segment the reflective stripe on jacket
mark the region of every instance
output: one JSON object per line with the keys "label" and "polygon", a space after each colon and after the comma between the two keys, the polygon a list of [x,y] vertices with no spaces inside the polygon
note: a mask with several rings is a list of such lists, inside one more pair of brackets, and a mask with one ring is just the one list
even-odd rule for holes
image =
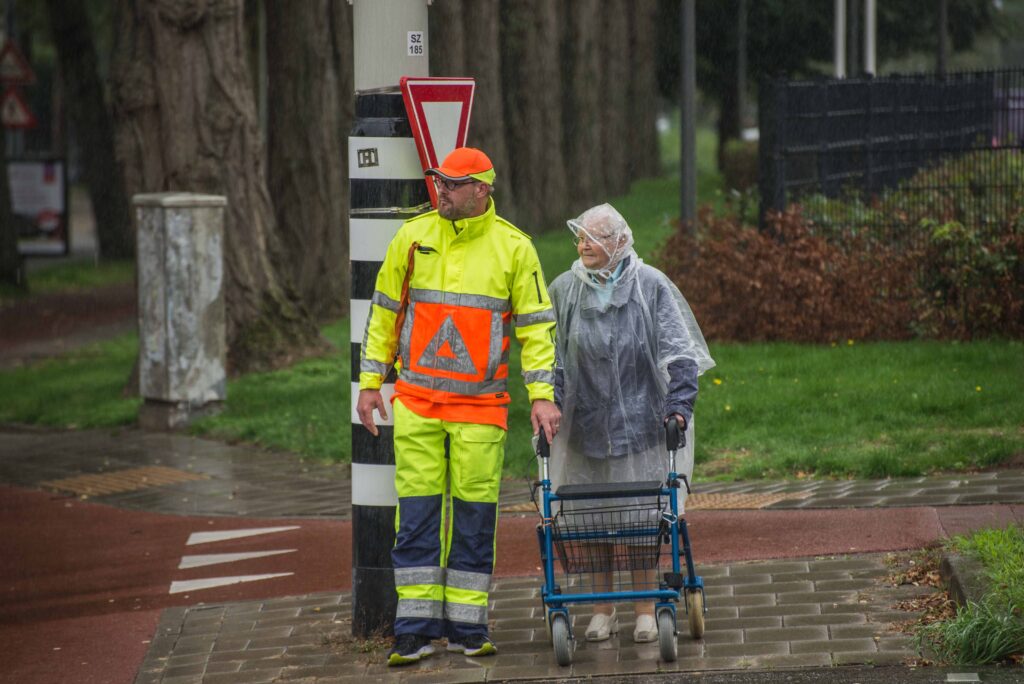
{"label": "reflective stripe on jacket", "polygon": [[[553,399],[554,317],[537,254],[530,237],[496,215],[492,200],[483,216],[452,222],[432,211],[405,222],[391,242],[378,276],[363,341],[360,371],[360,389],[379,389],[397,353],[399,374],[395,392],[437,403],[492,406],[508,404],[507,384],[510,329],[513,325],[522,349],[522,371],[530,399]],[[394,330],[413,242],[414,268],[408,291],[409,303],[400,335]]]}

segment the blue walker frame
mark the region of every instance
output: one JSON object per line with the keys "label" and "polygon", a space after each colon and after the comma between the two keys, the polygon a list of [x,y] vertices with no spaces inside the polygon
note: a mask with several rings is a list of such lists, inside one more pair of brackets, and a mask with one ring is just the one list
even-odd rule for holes
{"label": "blue walker frame", "polygon": [[[564,615],[570,641],[574,640],[568,605],[619,601],[656,600],[655,615],[660,617],[665,610],[670,612],[675,635],[679,632],[676,626],[676,604],[685,593],[700,592],[702,609],[706,612],[704,597],[704,581],[695,571],[686,520],[678,514],[678,490],[681,484],[690,492],[688,476],[677,473],[675,459],[677,449],[685,444],[685,437],[675,420],[670,420],[666,428],[669,467],[666,481],[657,488],[658,482],[636,483],[637,487],[628,487],[563,496],[551,491],[548,460],[550,456],[550,447],[542,430],[539,437],[537,453],[539,462],[543,520],[538,534],[544,571],[544,584],[541,591],[541,597],[546,610],[546,620],[550,631],[556,615]],[[660,589],[563,594],[555,580],[555,567],[552,504],[559,501],[613,499],[637,493],[665,496],[668,500],[671,513],[662,517],[669,523],[672,572],[661,575]],[[585,541],[591,539],[618,539],[630,537],[644,537],[660,534],[657,527],[644,530],[610,530],[606,532],[580,532],[561,535],[561,541]],[[685,559],[686,575],[681,577],[681,554]],[[685,601],[684,608],[690,610]]]}

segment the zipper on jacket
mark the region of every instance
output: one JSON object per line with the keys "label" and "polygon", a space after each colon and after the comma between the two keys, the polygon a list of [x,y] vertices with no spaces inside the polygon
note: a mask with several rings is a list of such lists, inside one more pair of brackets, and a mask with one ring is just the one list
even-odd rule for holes
{"label": "zipper on jacket", "polygon": [[533,276],[535,281],[536,291],[537,291],[538,303],[543,303],[542,299],[541,290],[539,285],[539,281],[538,272],[533,270]]}

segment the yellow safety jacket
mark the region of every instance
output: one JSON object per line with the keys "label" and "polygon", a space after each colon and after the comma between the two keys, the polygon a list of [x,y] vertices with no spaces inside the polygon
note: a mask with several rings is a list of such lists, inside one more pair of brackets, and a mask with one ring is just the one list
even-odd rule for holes
{"label": "yellow safety jacket", "polygon": [[[432,211],[405,222],[391,242],[378,275],[363,339],[360,369],[360,389],[379,389],[393,362],[399,370],[395,396],[414,398],[407,406],[422,416],[422,406],[433,406],[430,416],[454,421],[505,424],[510,326],[514,323],[516,336],[522,348],[521,365],[530,400],[553,399],[554,317],[537,254],[530,237],[497,215],[492,200],[482,216],[451,222]],[[494,418],[500,406],[501,420]],[[398,315],[404,307],[404,320]]]}

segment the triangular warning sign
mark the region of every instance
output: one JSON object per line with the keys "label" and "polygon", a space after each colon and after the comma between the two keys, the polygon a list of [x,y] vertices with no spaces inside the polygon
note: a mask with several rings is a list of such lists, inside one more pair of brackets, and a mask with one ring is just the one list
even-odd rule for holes
{"label": "triangular warning sign", "polygon": [[[454,149],[464,146],[467,137],[476,80],[469,78],[421,77],[402,77],[399,83],[423,170],[435,167]],[[436,193],[432,179],[426,179],[432,203],[436,208],[437,200]]]}
{"label": "triangular warning sign", "polygon": [[13,41],[7,40],[0,51],[0,83],[7,85],[30,85],[36,82],[35,75],[27,61]]}
{"label": "triangular warning sign", "polygon": [[474,365],[463,338],[454,322],[453,318],[449,315],[440,326],[437,333],[427,346],[416,364],[422,367],[472,375],[478,372]]}
{"label": "triangular warning sign", "polygon": [[14,88],[7,88],[0,100],[0,122],[5,128],[16,129],[28,129],[35,128],[38,124],[37,120],[18,90]]}

